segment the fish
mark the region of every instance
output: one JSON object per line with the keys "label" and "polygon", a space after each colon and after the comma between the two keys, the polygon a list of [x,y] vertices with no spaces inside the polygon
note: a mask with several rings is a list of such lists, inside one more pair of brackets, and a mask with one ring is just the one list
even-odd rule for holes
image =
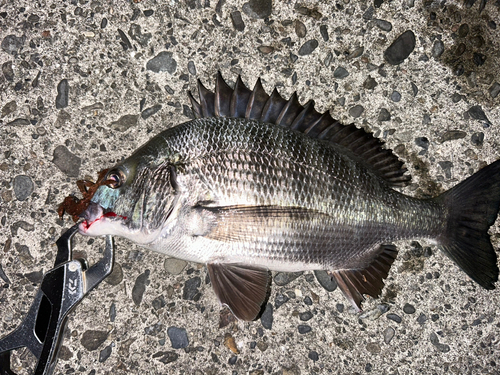
{"label": "fish", "polygon": [[436,245],[473,280],[485,289],[494,289],[499,273],[496,254],[487,231],[495,222],[500,208],[500,159],[494,162],[440,195],[425,200],[402,194],[398,189],[408,184],[411,178],[403,162],[374,135],[352,124],[343,125],[329,114],[316,112],[313,100],[301,105],[295,92],[287,101],[274,89],[270,95],[266,93],[259,77],[253,89],[248,89],[239,75],[233,87],[227,85],[219,71],[216,78],[215,91],[210,91],[198,80],[198,100],[189,92],[194,119],[168,128],[155,136],[125,159],[109,169],[81,214],[80,233],[87,236],[111,235],[125,238],[143,247],[173,257],[206,265],[213,289],[221,305],[226,305],[239,320],[250,321],[258,318],[269,295],[272,271],[287,272],[325,270],[358,312],[367,296],[378,298],[398,251],[393,242],[401,240],[425,239]]}

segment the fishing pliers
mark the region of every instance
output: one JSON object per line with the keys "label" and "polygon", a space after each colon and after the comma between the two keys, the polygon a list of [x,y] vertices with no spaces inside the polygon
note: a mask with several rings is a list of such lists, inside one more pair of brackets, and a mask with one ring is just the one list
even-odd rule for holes
{"label": "fishing pliers", "polygon": [[33,375],[51,375],[55,367],[58,351],[61,345],[68,315],[85,296],[111,273],[114,260],[114,244],[111,236],[106,236],[106,244],[103,257],[96,263],[89,268],[86,259],[72,259],[72,238],[78,230],[78,223],[65,232],[56,242],[58,249],[54,267],[45,274],[34,301],[26,317],[19,327],[0,340],[0,375],[15,375],[10,366],[10,355],[12,350],[25,347],[29,349],[37,359],[37,364]]}

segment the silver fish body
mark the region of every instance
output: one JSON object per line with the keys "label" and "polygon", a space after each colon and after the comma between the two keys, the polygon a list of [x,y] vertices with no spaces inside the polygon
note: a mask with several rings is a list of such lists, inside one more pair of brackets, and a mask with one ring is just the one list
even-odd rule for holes
{"label": "silver fish body", "polygon": [[[199,118],[163,131],[110,171],[111,178],[120,181],[119,187],[101,186],[93,198],[80,229],[86,235],[112,234],[125,237],[150,249],[178,258],[207,264],[214,288],[221,302],[227,304],[239,319],[254,319],[268,282],[267,271],[329,270],[354,306],[359,307],[364,294],[378,295],[396,254],[392,241],[404,239],[427,238],[443,246],[446,253],[474,278],[481,265],[469,267],[470,260],[464,249],[455,252],[456,242],[451,232],[464,231],[453,224],[459,214],[451,203],[462,197],[446,193],[434,199],[420,200],[404,195],[393,189],[394,181],[403,181],[401,168],[394,168],[393,155],[379,157],[378,165],[370,162],[351,144],[347,147],[327,139],[328,126],[317,137],[289,127],[254,119],[215,116]],[[496,177],[486,194],[493,197],[483,204],[494,207],[476,214],[482,222],[478,236],[484,239],[484,233],[496,218],[500,197],[500,177]],[[489,268],[474,280],[490,288],[498,275],[495,252],[486,245],[483,251]],[[247,301],[237,291],[246,287],[256,294]],[[488,174],[498,173],[500,166],[498,162],[491,165]],[[364,142],[356,136],[354,142]],[[477,206],[478,195],[473,203]]]}
{"label": "silver fish body", "polygon": [[[299,133],[253,120],[220,118],[197,119],[165,131],[153,139],[144,150],[147,158],[153,152],[160,158],[146,165],[153,175],[145,174],[143,184],[156,181],[166,161],[175,172],[175,190],[176,200],[173,214],[144,198],[132,202],[136,210],[142,214],[140,231],[159,233],[156,239],[148,243],[148,247],[167,255],[195,262],[240,262],[263,266],[275,271],[294,271],[306,269],[335,269],[350,268],[363,264],[363,258],[372,259],[371,252],[381,244],[400,239],[423,237],[435,239],[442,229],[446,212],[432,200],[418,200],[404,195],[394,190],[385,182],[329,144],[315,141]],[[148,212],[161,217],[148,221]],[[138,153],[132,156],[133,163],[143,156]],[[121,164],[127,166],[129,159]]]}

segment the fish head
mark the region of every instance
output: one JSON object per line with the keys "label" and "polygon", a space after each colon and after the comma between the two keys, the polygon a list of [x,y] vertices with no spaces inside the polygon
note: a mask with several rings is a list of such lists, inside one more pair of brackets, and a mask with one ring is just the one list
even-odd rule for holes
{"label": "fish head", "polygon": [[113,235],[127,238],[138,244],[147,244],[154,241],[161,233],[173,209],[176,195],[172,180],[175,176],[169,163],[165,162],[156,163],[152,160],[146,160],[139,157],[130,157],[108,170],[106,177],[106,184],[99,186],[92,198],[90,204],[82,214],[83,220],[79,226],[79,232],[84,235],[93,236]]}

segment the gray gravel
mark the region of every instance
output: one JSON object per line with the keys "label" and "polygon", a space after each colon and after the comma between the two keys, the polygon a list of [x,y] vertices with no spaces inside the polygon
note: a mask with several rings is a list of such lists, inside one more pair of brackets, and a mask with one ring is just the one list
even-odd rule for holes
{"label": "gray gravel", "polygon": [[[259,75],[268,93],[275,85],[286,98],[296,91],[302,103],[312,98],[320,111],[330,110],[333,117],[373,132],[401,157],[414,179],[402,192],[419,197],[434,196],[456,184],[484,165],[500,158],[500,48],[499,7],[490,0],[479,16],[479,1],[469,9],[458,2],[379,1],[293,2],[262,0],[194,0],[159,2],[143,1],[47,1],[40,6],[29,0],[0,2],[0,292],[0,336],[8,333],[22,321],[43,273],[52,267],[55,257],[54,242],[73,221],[56,217],[57,206],[68,194],[77,193],[76,179],[96,178],[96,172],[121,160],[159,131],[189,119],[187,90],[195,91],[198,77],[210,89],[219,70],[232,86],[240,73],[244,82],[252,87]],[[429,242],[397,242],[399,253],[379,298],[368,298],[361,314],[355,312],[339,290],[319,273],[274,274],[269,299],[259,320],[248,323],[238,322],[218,304],[203,266],[174,261],[118,238],[114,273],[85,299],[70,316],[55,374],[293,374],[498,373],[499,290],[484,291],[468,278]],[[86,257],[91,265],[102,255],[103,240],[76,237],[75,255]],[[17,370],[34,365],[30,356],[16,355],[12,363]],[[499,221],[490,230],[495,249],[500,249]]]}

